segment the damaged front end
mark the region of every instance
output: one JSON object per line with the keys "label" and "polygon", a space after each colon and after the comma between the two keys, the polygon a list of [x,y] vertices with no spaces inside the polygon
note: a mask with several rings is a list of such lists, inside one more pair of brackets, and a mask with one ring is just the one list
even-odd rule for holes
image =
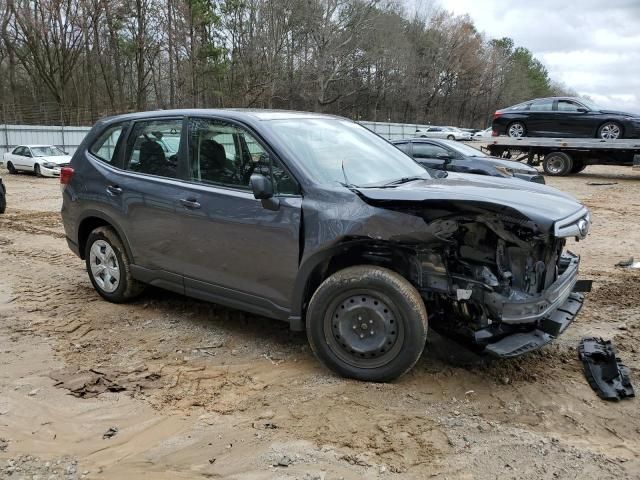
{"label": "damaged front end", "polygon": [[415,246],[412,269],[412,280],[419,289],[427,305],[431,327],[443,334],[470,344],[477,350],[499,357],[512,357],[534,350],[551,341],[566,329],[582,307],[583,297],[578,291],[588,289],[588,283],[578,281],[579,256],[565,249],[566,237],[585,238],[590,222],[588,210],[584,208],[569,218],[556,222],[546,232],[525,216],[488,212],[452,215],[428,222],[428,228],[438,240]]}

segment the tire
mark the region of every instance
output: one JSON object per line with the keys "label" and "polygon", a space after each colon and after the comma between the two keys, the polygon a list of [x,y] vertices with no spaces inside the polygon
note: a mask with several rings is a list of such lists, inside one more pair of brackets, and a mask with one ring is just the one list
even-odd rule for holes
{"label": "tire", "polygon": [[573,164],[573,159],[567,154],[563,152],[551,152],[544,157],[543,164],[543,168],[545,173],[551,176],[564,176],[572,172]]}
{"label": "tire", "polygon": [[13,162],[8,162],[7,165],[7,169],[10,175],[11,174],[17,174],[18,172],[18,171],[12,163]]}
{"label": "tire", "polygon": [[42,172],[41,174],[41,169],[39,164],[35,164],[34,167],[34,172],[37,177],[43,177]]}
{"label": "tire", "polygon": [[520,138],[526,136],[526,129],[525,125],[521,122],[513,122],[507,126],[507,136],[514,138]]}
{"label": "tire", "polygon": [[598,128],[597,134],[597,138],[608,140],[621,139],[623,138],[623,129],[621,125],[615,122],[609,121],[611,122],[606,122]]}
{"label": "tire", "polygon": [[447,138],[449,140],[455,140],[455,136],[453,135],[448,135]]}
{"label": "tire", "polygon": [[396,379],[411,369],[419,359],[425,347],[428,325],[426,308],[417,290],[404,278],[394,271],[380,267],[363,265],[345,268],[328,277],[314,293],[308,307],[306,327],[308,340],[315,355],[325,366],[342,376],[365,381],[384,382]]}
{"label": "tire", "polygon": [[4,193],[3,193],[0,188],[0,214],[3,214],[6,210],[6,197]]}
{"label": "tire", "polygon": [[574,174],[583,171],[587,166],[587,164],[583,161],[584,160],[574,159],[572,168],[571,169],[570,173]]}
{"label": "tire", "polygon": [[[138,296],[144,289],[144,285],[133,278],[130,269],[130,261],[121,240],[111,227],[98,227],[91,232],[85,246],[85,261],[90,280],[97,292],[105,299],[114,303],[124,303]],[[100,265],[109,265],[109,267],[100,269]],[[117,281],[115,281],[115,272],[117,272]],[[96,254],[100,251],[102,257]],[[97,249],[92,252],[93,247]]]}

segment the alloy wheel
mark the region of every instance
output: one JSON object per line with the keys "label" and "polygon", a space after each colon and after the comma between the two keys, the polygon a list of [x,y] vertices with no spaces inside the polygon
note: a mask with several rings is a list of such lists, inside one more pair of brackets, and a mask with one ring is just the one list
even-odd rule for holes
{"label": "alloy wheel", "polygon": [[610,123],[603,126],[600,131],[600,137],[603,139],[619,139],[621,131],[619,126],[612,123]]}
{"label": "alloy wheel", "polygon": [[509,127],[508,131],[508,135],[511,137],[517,137],[515,138],[523,137],[525,132],[524,125],[520,123],[514,123]]}

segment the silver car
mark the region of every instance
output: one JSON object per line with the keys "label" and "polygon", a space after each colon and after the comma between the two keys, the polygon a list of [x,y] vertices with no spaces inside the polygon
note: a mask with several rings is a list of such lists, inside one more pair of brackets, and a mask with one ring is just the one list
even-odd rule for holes
{"label": "silver car", "polygon": [[463,131],[455,127],[445,126],[433,126],[425,129],[416,129],[416,137],[427,138],[438,138],[452,140],[471,140],[471,133]]}

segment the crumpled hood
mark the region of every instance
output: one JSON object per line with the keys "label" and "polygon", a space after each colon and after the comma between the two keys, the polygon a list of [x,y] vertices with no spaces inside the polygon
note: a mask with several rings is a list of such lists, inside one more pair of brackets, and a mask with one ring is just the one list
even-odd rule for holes
{"label": "crumpled hood", "polygon": [[37,157],[37,158],[41,163],[48,162],[55,163],[59,165],[64,164],[70,163],[72,157],[68,155],[62,155],[58,156],[49,156]]}
{"label": "crumpled hood", "polygon": [[447,178],[418,180],[390,188],[360,188],[356,190],[365,198],[377,202],[462,202],[470,202],[514,209],[524,215],[544,229],[549,229],[556,221],[566,218],[585,207],[571,196],[552,187],[539,183],[515,181],[510,178],[488,177],[467,174],[451,173]]}

